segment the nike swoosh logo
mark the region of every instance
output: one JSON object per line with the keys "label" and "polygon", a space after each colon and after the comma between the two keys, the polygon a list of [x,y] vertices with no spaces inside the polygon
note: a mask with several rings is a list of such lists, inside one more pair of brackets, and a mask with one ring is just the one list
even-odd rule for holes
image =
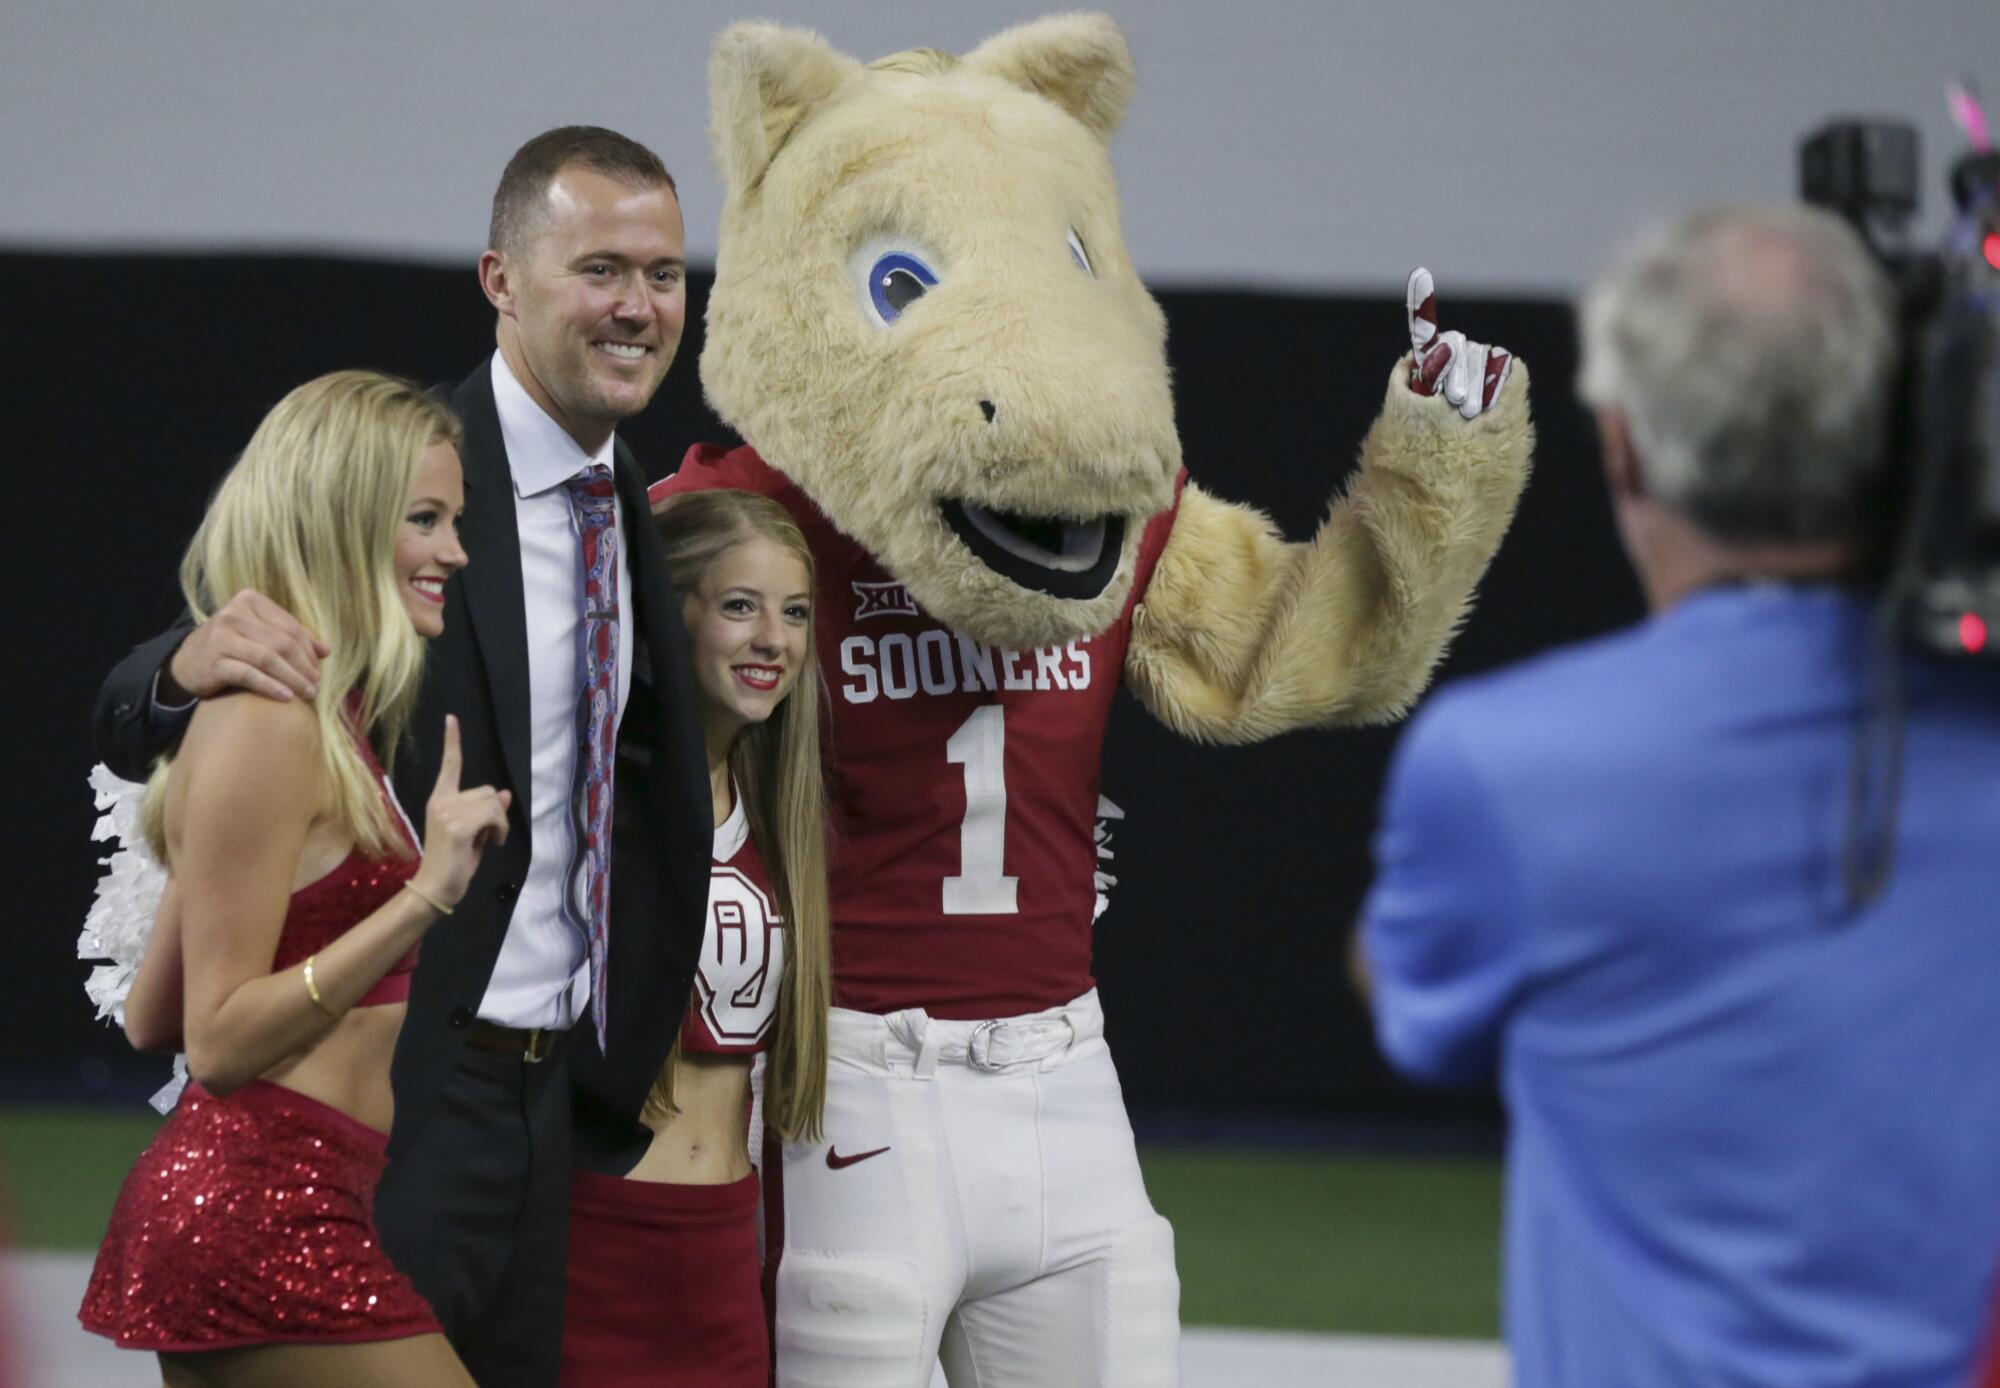
{"label": "nike swoosh logo", "polygon": [[840,1156],[835,1148],[830,1147],[826,1157],[826,1166],[832,1170],[838,1170],[887,1152],[891,1148],[885,1147],[847,1156]]}

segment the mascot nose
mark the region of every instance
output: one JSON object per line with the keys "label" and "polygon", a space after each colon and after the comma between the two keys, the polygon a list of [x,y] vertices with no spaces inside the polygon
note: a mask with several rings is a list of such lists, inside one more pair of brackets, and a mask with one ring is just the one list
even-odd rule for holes
{"label": "mascot nose", "polygon": [[996,415],[996,408],[992,401],[981,399],[978,403],[986,422],[992,423]]}

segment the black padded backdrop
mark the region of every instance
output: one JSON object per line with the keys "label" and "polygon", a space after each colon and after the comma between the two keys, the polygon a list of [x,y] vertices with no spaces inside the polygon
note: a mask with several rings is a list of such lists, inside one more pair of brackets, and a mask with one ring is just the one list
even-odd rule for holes
{"label": "black padded backdrop", "polygon": [[[0,253],[0,360],[6,405],[8,620],[9,828],[17,874],[0,995],[0,1099],[130,1097],[157,1082],[162,1063],[130,1055],[118,1034],[91,1021],[73,946],[94,882],[88,715],[99,677],[127,647],[167,623],[179,608],[174,568],[212,484],[267,407],[292,385],[330,368],[371,365],[429,382],[456,380],[491,347],[491,316],[470,270],[293,256],[38,255]],[[1367,880],[1367,845],[1394,730],[1296,734],[1253,748],[1199,748],[1168,734],[1128,697],[1113,715],[1103,785],[1129,813],[1115,838],[1117,888],[1097,934],[1098,970],[1128,1099],[1151,1133],[1194,1135],[1228,1125],[1288,1133],[1396,1134],[1488,1127],[1496,1114],[1490,1095],[1432,1097],[1402,1086],[1381,1064],[1344,969],[1350,926]],[[1293,537],[1307,533],[1343,479],[1404,338],[1400,297],[1334,297],[1188,289],[1163,291],[1186,462],[1208,490],[1265,507]],[[1511,347],[1532,364],[1540,445],[1526,500],[1441,676],[1448,680],[1632,620],[1641,610],[1636,586],[1615,545],[1588,420],[1573,399],[1574,349],[1569,308],[1546,300],[1453,300],[1443,276],[1444,323]],[[702,405],[695,366],[708,275],[697,271],[682,355],[652,408],[624,431],[653,476],[672,471],[689,443],[730,437]]]}

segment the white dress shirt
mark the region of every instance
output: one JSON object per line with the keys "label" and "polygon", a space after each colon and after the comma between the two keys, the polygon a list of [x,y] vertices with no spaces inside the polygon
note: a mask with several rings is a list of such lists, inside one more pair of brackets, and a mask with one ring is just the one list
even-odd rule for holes
{"label": "white dress shirt", "polygon": [[[567,1028],[589,1004],[589,962],[584,942],[560,910],[575,847],[570,804],[576,758],[576,714],[579,695],[578,647],[582,600],[578,534],[565,481],[595,463],[616,469],[611,439],[592,457],[529,396],[496,350],[491,365],[493,390],[512,479],[520,548],[530,692],[530,785],[526,789],[531,837],[529,868],[478,1016],[511,1027]],[[616,519],[620,562],[616,718],[621,724],[630,689],[633,644],[632,587],[628,539],[632,529],[621,505]],[[577,882],[578,919],[587,919]]]}

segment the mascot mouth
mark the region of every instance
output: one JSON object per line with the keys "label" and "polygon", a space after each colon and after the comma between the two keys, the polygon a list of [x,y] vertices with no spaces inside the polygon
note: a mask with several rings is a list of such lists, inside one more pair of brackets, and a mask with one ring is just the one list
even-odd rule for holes
{"label": "mascot mouth", "polygon": [[941,513],[948,526],[986,567],[1021,587],[1061,598],[1090,599],[1102,593],[1115,575],[1123,546],[1124,517],[1113,515],[1084,521],[1028,515],[981,506],[969,501],[947,499],[939,503]]}

